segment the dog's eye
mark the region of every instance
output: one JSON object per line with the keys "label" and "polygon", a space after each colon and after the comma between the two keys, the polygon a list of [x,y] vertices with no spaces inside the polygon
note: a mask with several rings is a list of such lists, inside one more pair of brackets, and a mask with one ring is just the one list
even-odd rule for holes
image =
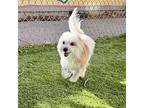
{"label": "dog's eye", "polygon": [[76,44],[73,42],[71,42],[70,45],[73,46]]}
{"label": "dog's eye", "polygon": [[65,44],[65,41],[63,41],[63,44]]}

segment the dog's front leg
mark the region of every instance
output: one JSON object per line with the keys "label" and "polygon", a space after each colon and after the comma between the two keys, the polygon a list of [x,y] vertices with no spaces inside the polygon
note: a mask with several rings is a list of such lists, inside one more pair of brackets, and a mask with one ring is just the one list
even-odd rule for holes
{"label": "dog's front leg", "polygon": [[68,68],[62,68],[62,73],[61,73],[64,79],[66,79],[70,77],[71,77],[72,74]]}
{"label": "dog's front leg", "polygon": [[74,74],[70,77],[69,81],[74,82],[76,82],[79,78],[79,76],[80,72],[78,71],[73,71],[72,73]]}
{"label": "dog's front leg", "polygon": [[81,69],[80,72],[79,76],[80,78],[84,78],[85,77],[86,67],[85,67]]}

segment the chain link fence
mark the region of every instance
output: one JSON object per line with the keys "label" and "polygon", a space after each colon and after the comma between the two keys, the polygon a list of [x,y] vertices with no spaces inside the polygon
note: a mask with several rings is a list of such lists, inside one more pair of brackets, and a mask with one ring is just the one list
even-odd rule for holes
{"label": "chain link fence", "polygon": [[59,38],[63,32],[68,31],[68,24],[67,22],[70,15],[75,7],[78,7],[80,17],[83,21],[82,24],[82,28],[86,34],[90,36],[94,39],[98,37],[109,36],[118,36],[126,33],[126,22],[125,24],[126,11],[125,0],[19,0],[18,3],[19,4],[18,9],[18,26],[19,30],[18,33],[19,43],[19,47],[34,45],[49,44],[54,44],[58,42]]}

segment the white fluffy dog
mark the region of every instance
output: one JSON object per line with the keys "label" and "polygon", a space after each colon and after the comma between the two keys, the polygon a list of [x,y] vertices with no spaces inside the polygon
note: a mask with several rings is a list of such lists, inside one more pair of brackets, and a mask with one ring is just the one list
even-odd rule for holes
{"label": "white fluffy dog", "polygon": [[68,25],[69,23],[70,32],[64,32],[60,38],[57,46],[59,54],[61,58],[61,63],[62,75],[63,77],[68,79],[72,82],[76,82],[79,78],[84,78],[85,76],[86,69],[89,63],[89,61],[93,53],[94,48],[95,44],[94,40],[88,36],[84,34],[83,30],[80,28],[81,22],[77,16],[77,8],[75,8],[69,19]]}

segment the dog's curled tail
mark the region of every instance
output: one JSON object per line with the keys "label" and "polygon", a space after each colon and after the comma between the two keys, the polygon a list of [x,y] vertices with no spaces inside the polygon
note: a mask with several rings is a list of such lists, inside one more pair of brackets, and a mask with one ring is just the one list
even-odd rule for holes
{"label": "dog's curled tail", "polygon": [[69,19],[69,23],[68,21],[70,31],[73,33],[78,34],[83,34],[84,33],[82,29],[80,28],[81,24],[81,22],[77,14],[77,8],[75,8],[72,13]]}

